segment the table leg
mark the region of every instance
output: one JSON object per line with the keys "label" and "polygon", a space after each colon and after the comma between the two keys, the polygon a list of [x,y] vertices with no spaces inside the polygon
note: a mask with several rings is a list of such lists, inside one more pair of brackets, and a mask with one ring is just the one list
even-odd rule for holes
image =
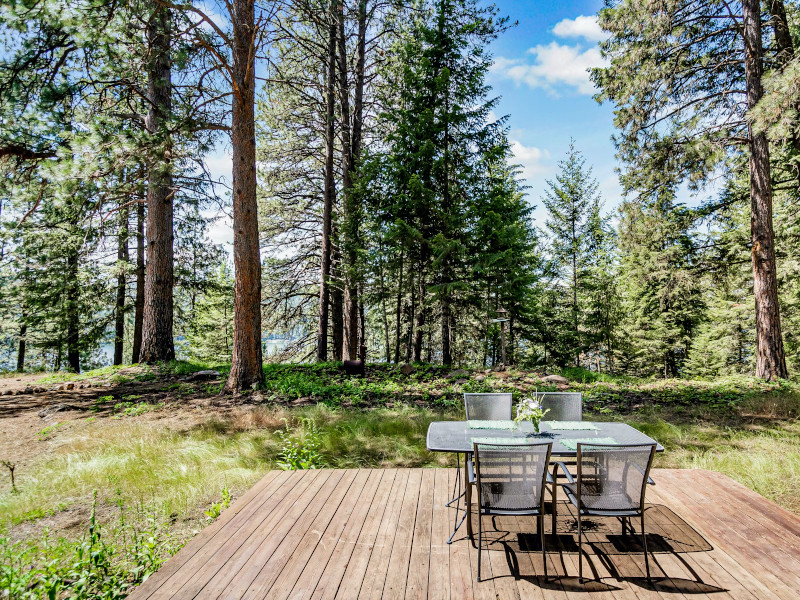
{"label": "table leg", "polygon": [[469,480],[469,475],[467,466],[468,462],[466,454],[465,453],[464,470],[465,498],[465,517],[467,521],[467,534],[471,541],[473,538],[473,532],[471,514],[472,486]]}
{"label": "table leg", "polygon": [[[461,489],[461,480],[460,461],[457,467],[456,485],[453,492],[455,496],[452,500],[447,503],[447,506],[451,506],[453,502],[456,502],[456,509],[454,517],[454,526],[451,535],[447,541],[450,545],[456,533],[465,520],[467,512],[466,511],[459,521],[459,513],[460,509],[459,504],[460,499],[466,494]],[[457,456],[460,460],[460,456],[457,452]]]}

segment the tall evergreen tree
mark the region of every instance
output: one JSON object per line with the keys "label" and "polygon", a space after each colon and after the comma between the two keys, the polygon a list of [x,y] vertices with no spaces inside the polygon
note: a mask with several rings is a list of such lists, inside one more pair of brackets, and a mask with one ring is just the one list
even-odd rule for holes
{"label": "tall evergreen tree", "polygon": [[567,330],[552,332],[561,337],[557,345],[567,349],[577,367],[580,363],[580,355],[590,346],[583,322],[593,252],[600,248],[593,248],[602,238],[602,223],[599,219],[600,201],[597,182],[580,151],[571,142],[565,159],[559,162],[559,172],[554,181],[548,181],[548,187],[542,200],[547,212],[546,226],[550,236],[551,266],[556,276],[556,285],[560,288],[562,297],[561,303],[568,315],[563,320],[569,323]]}

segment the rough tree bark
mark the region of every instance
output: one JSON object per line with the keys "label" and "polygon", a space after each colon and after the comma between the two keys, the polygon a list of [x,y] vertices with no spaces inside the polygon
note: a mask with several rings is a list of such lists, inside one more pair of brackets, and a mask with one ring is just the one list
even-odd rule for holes
{"label": "rough tree bark", "polygon": [[147,198],[147,249],[142,340],[139,361],[145,363],[155,363],[174,359],[173,326],[173,288],[174,284],[173,265],[173,186],[171,156],[171,136],[166,130],[166,125],[171,109],[171,20],[169,9],[155,2],[147,27],[147,36],[150,49],[150,56],[146,67],[148,80],[147,96],[149,103],[145,126],[154,143],[149,152]]}
{"label": "rough tree bark", "polygon": [[347,79],[347,46],[344,34],[344,2],[337,3],[338,19],[338,33],[337,37],[339,72],[339,105],[342,141],[342,186],[343,208],[342,236],[343,248],[342,257],[344,261],[341,268],[344,282],[344,337],[342,347],[342,360],[356,360],[358,356],[358,289],[352,284],[353,274],[353,239],[350,231],[353,212],[353,198],[352,141],[350,135],[350,85]]}
{"label": "rough tree bark", "polygon": [[128,224],[129,212],[127,208],[120,208],[119,215],[120,219],[118,237],[118,251],[117,256],[118,260],[117,291],[115,309],[115,340],[113,365],[119,365],[123,364],[125,317],[126,277],[125,269],[129,258],[128,245]]}
{"label": "rough tree bark", "polygon": [[318,362],[326,362],[328,354],[328,339],[330,294],[329,281],[331,273],[331,259],[332,212],[336,194],[334,171],[335,135],[335,113],[336,51],[337,30],[336,23],[335,2],[331,2],[329,10],[326,95],[326,139],[325,172],[323,195],[323,204],[320,292],[317,349],[316,356]]}
{"label": "rough tree bark", "polygon": [[139,202],[136,209],[137,221],[136,273],[136,292],[134,314],[134,326],[132,346],[132,357],[131,362],[134,364],[139,363],[142,338],[144,303],[145,273],[145,231],[144,227],[145,221],[145,206],[144,202]]}
{"label": "rough tree bark", "polygon": [[[330,318],[332,323],[331,332],[331,343],[334,355],[334,360],[339,361],[343,361],[344,331],[344,318],[343,314],[344,306],[344,301],[343,292],[341,286],[341,255],[338,244],[333,244],[332,253],[331,280],[338,282],[336,285],[331,287],[330,293],[331,297]],[[332,238],[335,239],[339,236],[337,229],[334,225],[332,232]]]}
{"label": "rough tree bark", "polygon": [[[769,381],[788,376],[782,337],[778,296],[772,208],[772,192],[770,176],[770,162],[768,142],[764,134],[754,134],[751,129],[749,162],[750,176],[752,256],[754,279],[757,351],[756,376]],[[745,73],[748,107],[753,108],[762,97],[763,56],[760,5],[759,0],[744,0],[742,4],[745,54]]]}
{"label": "rough tree bark", "polygon": [[233,27],[232,52],[233,97],[232,101],[233,211],[235,284],[234,289],[234,333],[231,370],[224,389],[228,392],[236,392],[263,383],[261,335],[261,270],[256,186],[255,103],[255,62],[256,30],[254,0],[233,0],[230,14]]}

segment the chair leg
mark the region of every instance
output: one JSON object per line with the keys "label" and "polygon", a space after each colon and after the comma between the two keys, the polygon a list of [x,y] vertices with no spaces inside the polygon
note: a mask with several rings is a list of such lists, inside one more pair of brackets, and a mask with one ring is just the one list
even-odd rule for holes
{"label": "chair leg", "polygon": [[647,541],[645,529],[645,512],[643,508],[641,515],[641,528],[642,542],[643,546],[646,569],[647,582],[652,582],[649,565],[649,561],[647,545]]}
{"label": "chair leg", "polygon": [[582,523],[581,519],[580,510],[578,510],[578,517],[577,515],[578,523],[579,549],[579,582],[583,584],[582,570],[583,564],[582,541]]}
{"label": "chair leg", "polygon": [[546,580],[548,576],[547,571],[547,560],[545,548],[544,518],[543,514],[538,517],[538,526],[540,535],[540,539],[544,569],[544,576]]}
{"label": "chair leg", "polygon": [[477,581],[480,582],[481,580],[481,562],[482,540],[482,522],[481,515],[479,510],[479,529],[478,552],[478,568]]}
{"label": "chair leg", "polygon": [[553,471],[552,498],[552,533],[554,537],[557,532],[557,495],[558,485],[556,477],[557,475],[557,465],[554,465]]}

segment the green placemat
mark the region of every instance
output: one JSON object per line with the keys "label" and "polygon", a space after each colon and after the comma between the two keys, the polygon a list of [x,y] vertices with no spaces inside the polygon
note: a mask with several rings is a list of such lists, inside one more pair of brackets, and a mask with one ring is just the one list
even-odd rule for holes
{"label": "green placemat", "polygon": [[469,420],[467,423],[469,429],[483,429],[506,430],[512,430],[516,429],[518,425],[515,421],[507,420]]}
{"label": "green placemat", "polygon": [[561,439],[560,443],[567,448],[571,450],[577,450],[577,443],[588,444],[617,444],[616,439],[609,437],[597,437],[595,438],[567,439]]}
{"label": "green placemat", "polygon": [[528,438],[510,437],[477,437],[470,440],[474,443],[483,444],[506,445],[526,445],[536,442]]}
{"label": "green placemat", "polygon": [[576,421],[544,421],[551,430],[599,430],[596,426],[588,422]]}

